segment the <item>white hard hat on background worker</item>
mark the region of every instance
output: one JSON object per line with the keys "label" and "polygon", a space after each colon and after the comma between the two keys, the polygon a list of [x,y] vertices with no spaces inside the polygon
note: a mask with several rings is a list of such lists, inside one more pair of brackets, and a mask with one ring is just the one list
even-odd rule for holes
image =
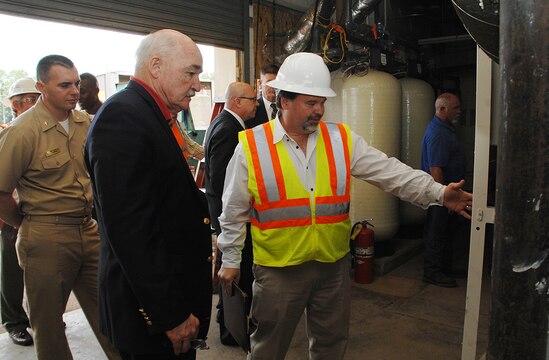
{"label": "white hard hat on background worker", "polygon": [[35,87],[36,82],[32,78],[28,77],[24,77],[14,82],[9,89],[8,94],[3,100],[5,106],[11,107],[11,98],[18,95],[25,94],[42,94]]}
{"label": "white hard hat on background worker", "polygon": [[296,53],[287,57],[281,66],[275,79],[267,83],[267,85],[276,89],[306,95],[326,97],[335,97],[336,93],[331,88],[331,79],[329,70],[320,56],[310,53]]}

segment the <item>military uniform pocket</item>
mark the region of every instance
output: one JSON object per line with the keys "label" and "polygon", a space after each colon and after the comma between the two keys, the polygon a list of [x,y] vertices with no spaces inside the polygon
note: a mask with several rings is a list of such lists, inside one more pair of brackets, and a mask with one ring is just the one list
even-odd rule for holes
{"label": "military uniform pocket", "polygon": [[70,159],[70,155],[67,153],[60,153],[53,156],[46,157],[42,159],[41,160],[43,168],[47,170],[50,169],[56,169],[61,167],[67,163]]}

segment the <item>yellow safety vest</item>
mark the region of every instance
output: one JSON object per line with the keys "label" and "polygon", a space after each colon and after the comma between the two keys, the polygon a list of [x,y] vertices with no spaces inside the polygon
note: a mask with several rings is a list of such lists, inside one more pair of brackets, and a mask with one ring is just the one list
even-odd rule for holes
{"label": "yellow safety vest", "polygon": [[259,265],[277,267],[296,265],[313,260],[326,263],[332,263],[344,257],[349,251],[350,221],[349,217],[350,197],[350,161],[352,154],[352,142],[350,128],[346,125],[319,121],[320,132],[316,148],[316,182],[313,194],[302,184],[283,142],[273,143],[274,120],[238,134],[246,156],[248,167],[248,188],[253,197],[253,208],[251,216],[254,262]]}

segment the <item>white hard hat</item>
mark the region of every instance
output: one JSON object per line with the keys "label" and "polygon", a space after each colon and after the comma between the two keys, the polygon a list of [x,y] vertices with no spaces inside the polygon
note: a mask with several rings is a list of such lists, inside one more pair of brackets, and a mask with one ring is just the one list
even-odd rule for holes
{"label": "white hard hat", "polygon": [[3,101],[5,106],[11,107],[11,103],[10,99],[15,96],[18,95],[31,93],[34,94],[41,94],[35,87],[36,83],[32,78],[28,77],[24,77],[14,82],[9,89],[8,94]]}
{"label": "white hard hat", "polygon": [[335,97],[336,93],[331,88],[331,79],[329,70],[321,57],[315,54],[302,52],[293,54],[287,57],[281,66],[275,80],[267,82],[267,85],[276,89],[287,91],[300,94],[325,97]]}

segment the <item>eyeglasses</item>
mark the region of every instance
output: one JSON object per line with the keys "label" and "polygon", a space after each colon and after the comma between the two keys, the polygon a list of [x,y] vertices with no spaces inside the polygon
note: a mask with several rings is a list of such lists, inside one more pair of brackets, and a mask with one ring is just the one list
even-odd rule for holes
{"label": "eyeglasses", "polygon": [[237,98],[241,99],[245,99],[255,102],[257,101],[257,98],[255,97],[245,97],[241,96]]}
{"label": "eyeglasses", "polygon": [[39,97],[40,96],[25,96],[19,101],[22,103],[28,103],[35,104],[37,101]]}

